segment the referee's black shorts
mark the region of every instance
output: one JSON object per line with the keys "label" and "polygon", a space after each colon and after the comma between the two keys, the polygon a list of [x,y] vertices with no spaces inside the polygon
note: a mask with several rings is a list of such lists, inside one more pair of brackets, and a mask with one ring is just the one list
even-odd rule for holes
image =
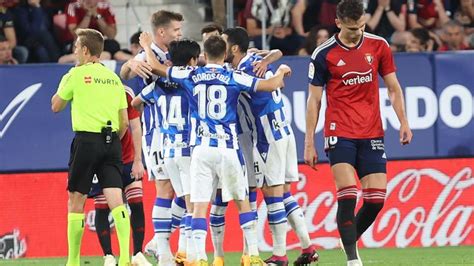
{"label": "referee's black shorts", "polygon": [[68,182],[68,191],[73,192],[79,192],[82,194],[88,194],[91,188],[94,174],[97,175],[101,188],[123,188],[121,175],[123,166],[122,159],[122,152],[121,143],[118,135],[114,133],[112,143],[108,144],[105,143],[105,137],[100,133],[77,132],[71,144],[69,165]]}

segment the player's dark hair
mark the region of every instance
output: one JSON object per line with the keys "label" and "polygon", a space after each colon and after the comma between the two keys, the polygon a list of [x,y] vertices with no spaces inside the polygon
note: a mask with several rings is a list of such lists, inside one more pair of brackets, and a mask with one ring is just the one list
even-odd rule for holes
{"label": "player's dark hair", "polygon": [[231,28],[227,29],[222,33],[228,36],[227,41],[230,47],[231,46],[236,45],[238,46],[241,53],[246,53],[248,49],[250,40],[249,37],[247,30],[241,27],[237,27],[235,28]]}
{"label": "player's dark hair", "polygon": [[173,21],[177,21],[179,22],[183,21],[183,15],[179,13],[174,12],[165,10],[159,10],[152,15],[151,20],[151,24],[153,29],[155,29],[161,27],[165,27]]}
{"label": "player's dark hair", "polygon": [[139,44],[139,40],[140,34],[143,32],[139,31],[135,33],[130,37],[130,44]]}
{"label": "player's dark hair", "polygon": [[201,35],[205,33],[209,33],[211,32],[218,31],[219,35],[222,34],[223,31],[223,27],[221,25],[217,24],[211,24],[207,25],[201,29]]}
{"label": "player's dark hair", "polygon": [[356,21],[360,19],[364,14],[364,8],[363,4],[361,0],[341,0],[337,6],[336,14],[338,19],[344,21],[347,19],[350,19]]}
{"label": "player's dark hair", "polygon": [[211,36],[205,41],[204,46],[204,50],[210,60],[215,60],[223,58],[225,54],[226,50],[226,43],[222,38],[221,36]]}
{"label": "player's dark hair", "polygon": [[0,36],[0,42],[5,42],[9,40],[5,37],[6,36],[1,35]]}
{"label": "player's dark hair", "polygon": [[169,46],[170,59],[174,66],[186,66],[191,59],[198,59],[199,55],[201,51],[198,43],[192,40],[182,40],[178,41],[172,41]]}
{"label": "player's dark hair", "polygon": [[411,29],[410,32],[415,38],[419,40],[421,45],[425,46],[431,38],[427,29],[423,28],[413,28],[415,29]]}

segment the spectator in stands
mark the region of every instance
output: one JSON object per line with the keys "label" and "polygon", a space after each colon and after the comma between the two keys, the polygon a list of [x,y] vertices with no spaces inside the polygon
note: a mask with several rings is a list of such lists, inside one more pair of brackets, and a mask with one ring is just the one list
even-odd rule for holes
{"label": "spectator in stands", "polygon": [[449,21],[449,18],[444,7],[442,0],[407,0],[408,20],[408,24],[410,29],[420,27],[424,27],[428,29],[439,28],[445,23]]}
{"label": "spectator in stands", "polygon": [[217,35],[221,35],[223,31],[223,28],[218,24],[211,24],[206,26],[201,29],[202,40],[203,44],[210,36]]}
{"label": "spectator in stands", "polygon": [[139,52],[142,48],[139,43],[139,37],[141,33],[141,31],[134,33],[130,38],[130,49],[123,49],[119,51],[115,54],[115,59],[119,61],[126,61],[135,57]]}
{"label": "spectator in stands", "polygon": [[450,20],[443,25],[443,30],[441,36],[441,38],[444,44],[437,51],[453,51],[464,50],[469,49],[465,42],[465,36],[463,26],[458,21],[454,20]]}
{"label": "spectator in stands", "polygon": [[18,62],[13,58],[12,54],[12,50],[10,46],[10,42],[3,36],[0,36],[0,65],[11,64],[18,64]]}
{"label": "spectator in stands", "polygon": [[307,36],[310,30],[315,26],[320,26],[327,27],[329,31],[334,32],[337,28],[335,24],[336,14],[336,7],[340,0],[296,0],[296,4],[294,6],[291,11],[292,19],[292,24],[297,34],[301,36]]}
{"label": "spectator in stands", "polygon": [[16,33],[14,27],[14,22],[13,17],[11,13],[7,8],[2,5],[0,8],[0,37],[3,37],[7,39],[9,43],[9,47],[13,49],[13,57],[20,63],[26,63],[28,56],[28,48],[21,46],[17,46],[17,42]]}
{"label": "spectator in stands", "polygon": [[474,0],[460,0],[460,2],[458,8],[455,12],[453,18],[459,22],[464,26],[466,36],[474,33]]}
{"label": "spectator in stands", "polygon": [[298,54],[302,56],[311,55],[315,49],[327,40],[329,39],[330,35],[328,28],[321,26],[315,26],[310,30],[308,35],[305,40],[301,48],[299,49]]}
{"label": "spectator in stands", "polygon": [[40,5],[40,0],[22,0],[19,6],[11,10],[15,17],[15,26],[19,44],[20,44],[28,48],[30,56],[29,61],[42,63],[47,62],[56,62],[60,55],[60,51],[53,36],[49,30],[49,26],[50,22],[45,12]]}
{"label": "spectator in stands", "polygon": [[405,52],[405,48],[408,40],[410,36],[409,37],[410,33],[408,31],[404,31],[400,32],[401,31],[395,31],[392,35],[390,39],[390,47],[393,53],[394,52]]}
{"label": "spectator in stands", "polygon": [[291,19],[290,11],[292,6],[290,0],[248,0],[246,7],[245,15],[247,27],[249,35],[252,39],[256,48],[262,49],[262,24],[261,17],[266,13],[266,33],[269,38],[270,49],[280,49],[284,55],[291,55],[296,54],[299,47],[303,40],[303,37],[297,35],[290,25]]}
{"label": "spectator in stands", "polygon": [[395,31],[405,31],[406,25],[406,7],[405,0],[368,0],[368,4],[366,12],[367,30],[373,33],[386,39],[386,40],[390,40],[390,38]]}
{"label": "spectator in stands", "polygon": [[227,23],[226,18],[226,1],[218,0],[211,0],[212,10],[213,18],[213,22],[219,25],[221,25],[225,27]]}
{"label": "spectator in stands", "polygon": [[102,54],[100,59],[110,59],[114,58],[115,53],[120,50],[120,45],[115,39],[117,32],[115,16],[111,8],[110,2],[105,0],[102,1],[98,0],[77,0],[79,1],[70,3],[67,8],[67,26],[71,33],[75,38],[75,30],[79,28],[91,28],[100,31],[106,38],[104,45],[104,52],[109,54]]}
{"label": "spectator in stands", "polygon": [[429,52],[433,51],[434,40],[432,39],[428,30],[424,28],[416,28],[411,30],[407,32],[409,33],[407,42],[405,48],[406,52]]}

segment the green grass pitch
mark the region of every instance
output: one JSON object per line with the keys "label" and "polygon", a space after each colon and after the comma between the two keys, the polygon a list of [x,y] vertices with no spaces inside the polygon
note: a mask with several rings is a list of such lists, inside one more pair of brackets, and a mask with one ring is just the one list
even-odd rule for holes
{"label": "green grass pitch", "polygon": [[[422,265],[474,265],[474,246],[463,246],[461,247],[443,247],[421,248],[387,249],[360,249],[360,255],[363,261],[364,265],[413,265],[417,266]],[[0,265],[24,266],[35,265],[61,266],[65,265],[66,258],[49,258],[47,259],[29,259],[7,260],[0,260]],[[344,255],[341,250],[323,250],[319,252],[320,256],[320,261],[318,265],[345,265]],[[239,265],[240,257],[240,253],[226,253],[225,263],[229,266]],[[81,261],[81,265],[89,265],[94,266],[102,265],[103,262],[101,257],[82,257]],[[298,251],[289,251],[290,266],[292,262],[298,255]],[[270,254],[264,253],[261,257],[267,258]]]}

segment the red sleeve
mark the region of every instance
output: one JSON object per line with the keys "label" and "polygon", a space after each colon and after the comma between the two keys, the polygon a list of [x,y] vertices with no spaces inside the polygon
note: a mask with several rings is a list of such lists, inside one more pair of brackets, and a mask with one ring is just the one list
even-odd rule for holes
{"label": "red sleeve", "polygon": [[76,7],[75,9],[76,3],[74,2],[72,2],[68,4],[66,8],[67,17],[66,22],[68,26],[72,24],[76,24],[77,26],[78,22],[77,20]]}
{"label": "red sleeve", "polygon": [[103,14],[102,14],[107,24],[112,25],[116,24],[115,16],[113,10],[112,12],[111,6],[108,6],[108,8],[103,10]]}
{"label": "red sleeve", "polygon": [[248,0],[246,4],[244,14],[244,18],[246,19],[250,18],[255,19],[251,12],[251,9],[253,4],[253,0]]}
{"label": "red sleeve", "polygon": [[393,55],[389,46],[387,42],[383,41],[382,40],[381,56],[380,54],[379,68],[378,73],[383,77],[388,74],[392,73],[396,71],[395,63],[394,62]]}
{"label": "red sleeve", "polygon": [[128,119],[130,120],[134,119],[138,117],[140,117],[140,113],[132,107],[131,103],[133,99],[131,95],[128,93],[126,93],[127,97],[127,106]]}

